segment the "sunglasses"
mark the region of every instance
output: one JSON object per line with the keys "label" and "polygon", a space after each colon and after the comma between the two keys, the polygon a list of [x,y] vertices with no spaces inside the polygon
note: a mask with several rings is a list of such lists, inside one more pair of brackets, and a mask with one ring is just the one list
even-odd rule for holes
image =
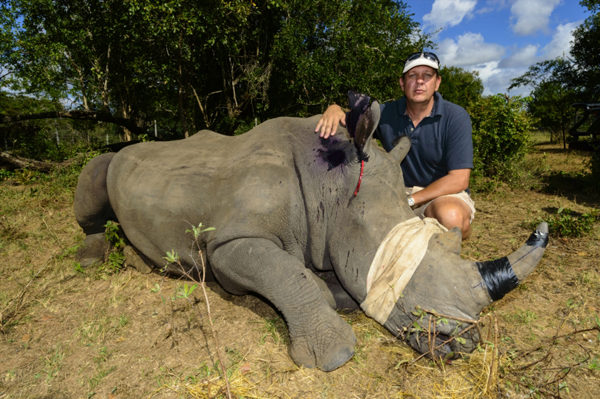
{"label": "sunglasses", "polygon": [[416,52],[407,57],[405,64],[409,62],[420,58],[423,57],[432,61],[437,62],[438,66],[440,65],[440,61],[436,54],[435,54],[431,52]]}

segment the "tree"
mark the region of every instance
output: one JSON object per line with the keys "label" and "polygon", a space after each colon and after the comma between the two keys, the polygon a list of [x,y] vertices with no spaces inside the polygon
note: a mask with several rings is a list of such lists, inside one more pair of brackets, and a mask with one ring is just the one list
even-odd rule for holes
{"label": "tree", "polygon": [[484,87],[477,71],[470,72],[458,67],[442,67],[439,72],[442,79],[439,91],[442,95],[444,99],[459,105],[467,109],[476,103],[481,99],[484,89]]}
{"label": "tree", "polygon": [[[368,93],[381,100],[397,97],[399,93],[398,79],[402,62],[406,54],[431,44],[426,36],[416,34],[418,28],[404,3],[391,0],[254,0],[209,0],[198,2],[186,0],[105,1],[85,0],[5,0],[0,2],[1,34],[0,62],[12,74],[2,81],[16,91],[72,104],[69,115],[99,120],[120,121],[126,138],[144,132],[150,121],[158,120],[161,126],[177,132],[174,136],[186,136],[204,127],[232,135],[242,122],[284,115],[302,115],[318,112],[330,102],[345,102],[345,93],[352,88]],[[50,116],[50,108],[36,117]]]}
{"label": "tree", "polygon": [[367,94],[382,102],[401,96],[399,80],[405,58],[411,53],[432,45],[428,37],[418,34],[418,24],[412,20],[405,3],[391,0],[330,0],[326,1],[308,0],[291,0],[285,7],[285,18],[276,38],[273,51],[274,69],[270,93],[272,114],[289,114],[304,115],[322,112],[330,103],[347,104],[346,92],[351,89]]}
{"label": "tree", "polygon": [[600,100],[600,13],[600,0],[581,0],[580,4],[588,9],[592,14],[573,33],[574,38],[570,54],[576,67],[576,79],[572,81],[582,92],[583,97],[588,99],[581,102],[596,102]]}
{"label": "tree", "polygon": [[573,85],[575,71],[571,60],[560,57],[554,60],[545,61],[532,65],[524,75],[511,80],[511,84],[508,90],[522,86],[529,86],[533,89],[531,95],[532,99],[529,103],[529,110],[532,115],[539,120],[540,127],[547,129],[551,132],[551,139],[558,137],[558,133],[562,134],[563,145],[566,149],[566,134],[573,122],[573,110],[571,106],[580,97],[579,88]]}

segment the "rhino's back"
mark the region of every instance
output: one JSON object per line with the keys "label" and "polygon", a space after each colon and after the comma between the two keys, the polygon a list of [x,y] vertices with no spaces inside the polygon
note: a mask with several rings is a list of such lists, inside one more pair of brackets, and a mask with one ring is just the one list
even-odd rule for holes
{"label": "rhino's back", "polygon": [[202,131],[187,139],[177,141],[143,143],[125,148],[115,156],[109,168],[107,180],[110,201],[119,221],[132,243],[152,258],[164,256],[165,250],[177,249],[186,229],[201,222],[218,230],[212,236],[223,242],[239,236],[257,236],[278,241],[293,241],[292,225],[304,230],[302,220],[303,207],[299,183],[294,164],[293,147],[296,134],[302,134],[306,120],[281,118],[266,123],[241,136],[229,137],[209,131]]}

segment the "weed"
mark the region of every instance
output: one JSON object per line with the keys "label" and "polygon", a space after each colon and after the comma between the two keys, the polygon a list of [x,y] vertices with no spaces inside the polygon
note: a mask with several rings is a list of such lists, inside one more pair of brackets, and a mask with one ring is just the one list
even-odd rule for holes
{"label": "weed", "polygon": [[592,359],[588,365],[588,368],[589,370],[598,371],[600,370],[600,358],[596,357],[593,359]]}
{"label": "weed", "polygon": [[122,269],[125,258],[123,251],[127,244],[119,224],[112,221],[108,221],[105,226],[105,240],[110,243],[112,247],[112,249],[108,256],[106,268],[109,272],[116,273]]}
{"label": "weed", "polygon": [[82,265],[78,262],[74,262],[74,271],[79,273],[84,274],[85,272],[85,270]]}
{"label": "weed", "polygon": [[[231,399],[231,393],[230,384],[227,372],[225,368],[218,341],[217,335],[214,328],[209,301],[205,285],[206,265],[199,240],[200,235],[209,231],[216,230],[212,227],[205,228],[201,222],[198,226],[191,226],[191,229],[186,230],[186,233],[190,233],[194,236],[194,240],[192,244],[192,252],[197,251],[197,258],[192,258],[193,266],[192,270],[186,269],[181,262],[180,258],[175,250],[168,252],[164,258],[167,262],[163,270],[165,272],[170,264],[177,265],[184,276],[198,284],[189,286],[185,283],[183,288],[180,287],[176,296],[171,299],[185,299],[196,313],[201,321],[203,320],[202,314],[190,297],[197,286],[200,285],[204,296],[208,318],[209,325],[217,351],[218,361],[226,386],[226,394],[227,398]],[[195,271],[198,275],[202,276],[200,282],[192,276]]]}

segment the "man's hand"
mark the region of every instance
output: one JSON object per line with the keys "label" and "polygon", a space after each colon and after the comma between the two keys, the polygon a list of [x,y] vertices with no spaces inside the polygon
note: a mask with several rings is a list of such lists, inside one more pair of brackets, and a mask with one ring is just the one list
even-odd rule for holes
{"label": "man's hand", "polygon": [[320,137],[327,139],[330,135],[333,136],[337,132],[338,123],[345,127],[346,125],[346,115],[339,105],[334,104],[329,106],[320,119],[316,128],[314,132],[319,132],[321,129]]}

